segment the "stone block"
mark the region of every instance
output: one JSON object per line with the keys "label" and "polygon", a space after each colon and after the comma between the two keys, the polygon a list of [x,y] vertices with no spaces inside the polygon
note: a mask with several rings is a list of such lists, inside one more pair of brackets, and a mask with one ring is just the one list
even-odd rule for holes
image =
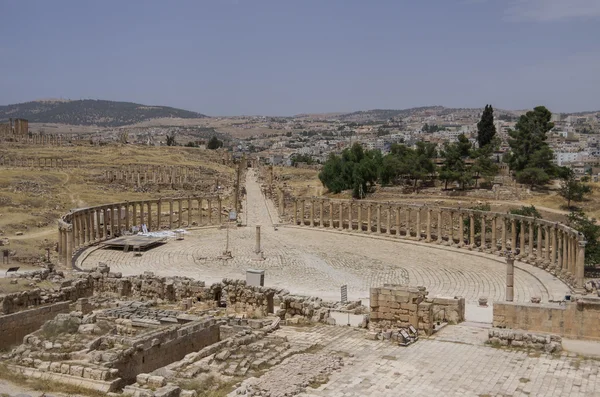
{"label": "stone block", "polygon": [[160,388],[154,392],[154,396],[157,397],[179,397],[181,389],[177,386],[173,385],[167,385],[165,386]]}
{"label": "stone block", "polygon": [[83,377],[83,372],[84,368],[81,366],[71,366],[70,371],[70,375],[76,376],[79,377]]}
{"label": "stone block", "polygon": [[64,374],[68,374],[69,373],[70,367],[68,364],[61,364],[60,371],[60,373]]}
{"label": "stone block", "polygon": [[166,380],[164,377],[160,376],[149,376],[147,382],[148,387],[153,388],[158,388],[162,387],[166,385]]}

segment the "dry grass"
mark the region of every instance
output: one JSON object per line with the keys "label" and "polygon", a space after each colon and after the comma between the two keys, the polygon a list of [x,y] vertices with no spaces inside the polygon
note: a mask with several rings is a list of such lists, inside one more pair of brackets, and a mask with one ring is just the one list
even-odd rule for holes
{"label": "dry grass", "polygon": [[239,380],[235,379],[231,380],[223,380],[212,374],[210,374],[203,377],[188,381],[182,382],[178,385],[183,389],[196,391],[198,397],[225,397],[233,390],[234,386]]}
{"label": "dry grass", "polygon": [[[57,285],[45,280],[39,283],[36,283],[30,280],[24,279],[18,279],[18,284],[10,284],[11,278],[0,278],[0,294],[6,294],[23,291],[30,290],[38,288],[45,289],[57,288]],[[30,286],[31,283],[34,286]]]}
{"label": "dry grass", "polygon": [[105,393],[88,389],[78,386],[64,384],[45,379],[28,377],[20,373],[16,373],[12,371],[4,364],[0,362],[0,378],[14,384],[34,391],[51,392],[63,393],[72,396],[105,397]]}
{"label": "dry grass", "polygon": [[[96,147],[88,146],[60,147],[30,147],[24,146],[7,150],[0,150],[0,156],[27,158],[61,158],[65,160],[78,160],[83,164],[81,168],[49,169],[11,168],[0,171],[0,234],[10,239],[9,249],[15,251],[18,257],[38,257],[44,254],[46,247],[52,247],[57,240],[56,220],[63,214],[74,208],[97,205],[110,202],[129,201],[153,198],[193,195],[201,192],[187,192],[167,190],[158,190],[144,193],[134,191],[134,187],[114,184],[106,185],[101,178],[105,170],[109,168],[134,164],[201,167],[212,174],[206,178],[212,182],[218,181],[230,186],[234,173],[232,168],[221,164],[221,154],[212,151],[182,147],[148,147],[129,145],[113,145]],[[16,232],[23,232],[23,236],[16,236]]]}

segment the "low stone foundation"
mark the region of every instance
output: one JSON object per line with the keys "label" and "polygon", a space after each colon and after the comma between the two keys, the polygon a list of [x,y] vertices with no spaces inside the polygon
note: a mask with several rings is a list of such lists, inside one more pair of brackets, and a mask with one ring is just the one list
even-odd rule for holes
{"label": "low stone foundation", "polygon": [[519,329],[536,332],[541,332],[560,335],[567,338],[578,339],[600,340],[600,298],[594,297],[579,297],[576,302],[568,302],[561,304],[543,304],[527,303],[523,304],[507,302],[495,302],[493,309],[493,327]]}
{"label": "low stone foundation", "polygon": [[495,346],[505,346],[543,351],[550,353],[557,353],[562,351],[562,338],[557,335],[528,333],[524,331],[519,331],[499,329],[490,329],[488,335],[488,343]]}
{"label": "low stone foundation", "polygon": [[47,321],[53,319],[58,313],[69,313],[70,302],[61,302],[49,305],[2,316],[0,316],[0,348],[4,349],[16,344],[20,344],[25,336],[37,330]]}

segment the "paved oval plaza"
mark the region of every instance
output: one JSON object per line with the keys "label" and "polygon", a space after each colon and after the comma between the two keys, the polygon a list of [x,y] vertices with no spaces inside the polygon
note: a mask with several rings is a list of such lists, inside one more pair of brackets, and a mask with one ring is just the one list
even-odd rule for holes
{"label": "paved oval plaza", "polygon": [[[208,283],[226,278],[244,278],[246,270],[254,268],[266,270],[266,285],[287,289],[295,293],[317,296],[330,300],[339,300],[341,285],[348,285],[348,298],[368,300],[370,287],[377,287],[387,283],[426,286],[432,296],[463,296],[472,308],[479,297],[486,296],[490,302],[505,299],[506,267],[503,258],[446,247],[428,245],[353,232],[342,232],[290,226],[272,227],[271,215],[276,213],[271,202],[264,200],[253,174],[249,171],[246,183],[248,197],[246,214],[241,216],[244,221],[248,219],[248,227],[229,227],[229,248],[234,258],[227,260],[218,259],[226,248],[227,230],[214,228],[190,230],[183,240],[169,240],[167,244],[151,249],[139,256],[118,250],[92,248],[79,257],[77,265],[84,269],[94,268],[100,262],[108,263],[112,270],[128,275],[151,271],[158,275],[169,276],[177,275],[193,277]],[[543,301],[563,299],[570,290],[565,284],[540,268],[519,263],[515,271],[515,301],[528,302],[532,296],[540,297]],[[255,224],[261,224],[261,245],[265,261],[255,261]]]}

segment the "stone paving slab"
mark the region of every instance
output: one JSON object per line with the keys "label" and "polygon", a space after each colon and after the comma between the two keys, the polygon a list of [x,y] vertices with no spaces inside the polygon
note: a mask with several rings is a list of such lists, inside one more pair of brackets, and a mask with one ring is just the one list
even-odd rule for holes
{"label": "stone paving slab", "polygon": [[288,327],[276,331],[275,335],[286,336],[290,342],[303,341],[323,344],[326,351],[341,352],[355,356],[348,359],[351,363],[331,376],[329,382],[314,389],[309,389],[299,396],[307,397],[413,396],[598,396],[600,384],[598,373],[600,361],[571,355],[554,356],[545,354],[529,354],[523,351],[498,349],[484,345],[488,329],[472,324],[446,327],[431,339],[422,339],[408,347],[395,346],[391,342],[365,340],[362,331],[341,327],[320,326],[296,330]]}

